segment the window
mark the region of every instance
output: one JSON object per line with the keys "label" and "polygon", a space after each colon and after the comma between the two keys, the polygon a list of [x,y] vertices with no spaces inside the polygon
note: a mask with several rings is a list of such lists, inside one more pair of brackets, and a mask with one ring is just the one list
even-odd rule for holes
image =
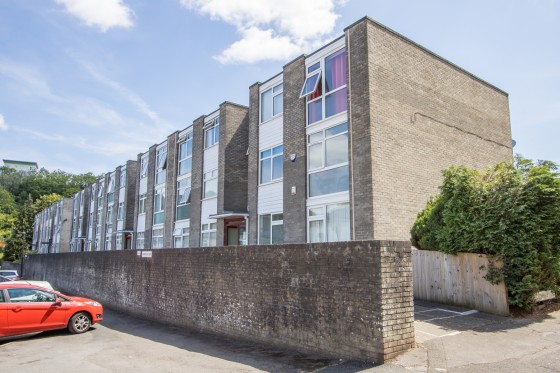
{"label": "window", "polygon": [[307,97],[307,121],[308,125],[343,112],[347,110],[347,81],[346,74],[347,70],[346,59],[346,49],[341,49],[313,65],[308,68],[307,77],[301,92],[300,97]]}
{"label": "window", "polygon": [[138,232],[137,234],[136,245],[136,249],[140,249],[138,250],[144,249],[144,232]]}
{"label": "window", "polygon": [[106,227],[107,231],[113,230],[112,229],[112,224],[113,218],[112,220],[113,212],[113,206],[111,205],[112,206],[108,206],[107,210],[106,221]]}
{"label": "window", "polygon": [[100,236],[101,230],[102,210],[103,209],[98,209],[97,215],[96,230],[96,235],[99,236]]}
{"label": "window", "polygon": [[56,295],[49,292],[36,289],[16,288],[12,289],[7,289],[9,299],[11,303],[18,303],[41,302],[45,302],[54,303],[56,300]]}
{"label": "window", "polygon": [[89,204],[93,204],[94,200],[95,200],[96,190],[96,186],[97,185],[93,184],[91,190],[90,201],[92,202]]}
{"label": "window", "polygon": [[163,224],[165,219],[165,191],[164,189],[160,189],[155,192],[154,201],[153,225],[159,224]]}
{"label": "window", "polygon": [[107,236],[105,240],[105,250],[108,251],[112,250],[111,245],[111,236]]}
{"label": "window", "polygon": [[207,224],[202,224],[201,231],[201,247],[207,247],[216,246],[216,235],[217,223],[211,223]]}
{"label": "window", "polygon": [[116,242],[115,249],[118,250],[122,250],[122,236],[121,234],[117,234],[116,238]]}
{"label": "window", "polygon": [[176,248],[180,248],[189,247],[189,228],[176,228],[173,233],[174,239],[174,247]]}
{"label": "window", "polygon": [[148,156],[145,157],[141,159],[140,173],[140,177],[143,178],[147,177],[148,165]]}
{"label": "window", "polygon": [[308,173],[309,171],[308,193],[309,197],[314,197],[329,194],[347,191],[349,190],[348,142],[348,128],[347,123],[343,123],[336,126],[308,135]]}
{"label": "window", "polygon": [[167,147],[165,146],[157,150],[156,157],[156,177],[155,184],[157,185],[165,182],[166,174],[167,151]]}
{"label": "window", "polygon": [[334,204],[308,208],[308,242],[325,242],[346,241],[350,241],[350,218],[349,203]]}
{"label": "window", "polygon": [[219,116],[212,121],[206,124],[205,125],[204,137],[205,141],[204,144],[205,149],[210,147],[218,143],[219,141]]}
{"label": "window", "polygon": [[260,152],[260,183],[262,184],[283,178],[283,146],[281,145],[276,147]]}
{"label": "window", "polygon": [[283,112],[283,83],[281,83],[261,93],[261,123],[267,121]]}
{"label": "window", "polygon": [[259,216],[259,244],[283,244],[283,213],[277,213],[275,214],[268,214]]}
{"label": "window", "polygon": [[152,248],[156,249],[159,248],[163,248],[164,244],[164,240],[163,242],[164,236],[164,229],[162,228],[154,228],[152,232]]}
{"label": "window", "polygon": [[212,198],[217,196],[217,189],[218,185],[217,184],[218,170],[217,169],[204,173],[203,178],[203,197],[204,199],[208,198]]}
{"label": "window", "polygon": [[190,219],[190,206],[191,184],[191,178],[187,178],[177,182],[177,190],[176,213],[176,220],[183,220]]}
{"label": "window", "polygon": [[139,196],[139,204],[138,213],[139,215],[144,214],[145,214],[146,210],[146,202],[147,196],[146,198],[146,193],[144,193]]}
{"label": "window", "polygon": [[109,179],[107,187],[107,203],[112,203],[114,199],[115,181],[115,176],[114,174],[110,176]]}
{"label": "window", "polygon": [[92,210],[89,214],[89,227],[91,228],[93,225],[94,215]]}
{"label": "window", "polygon": [[104,189],[105,185],[103,181],[99,184],[99,188],[97,198],[97,204],[98,208],[102,208],[103,203]]}
{"label": "window", "polygon": [[119,187],[122,188],[126,186],[126,169],[122,169],[120,175]]}
{"label": "window", "polygon": [[179,175],[183,175],[191,173],[192,167],[192,156],[193,136],[192,132],[187,134],[185,140],[180,143],[179,146],[178,174]]}
{"label": "window", "polygon": [[123,221],[124,209],[124,202],[119,202],[118,206],[117,215],[117,220]]}

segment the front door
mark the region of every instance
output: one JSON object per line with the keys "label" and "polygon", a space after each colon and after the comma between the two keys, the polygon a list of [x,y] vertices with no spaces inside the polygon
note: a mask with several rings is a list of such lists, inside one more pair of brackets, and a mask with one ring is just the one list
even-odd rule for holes
{"label": "front door", "polygon": [[225,220],[224,224],[225,228],[224,241],[224,245],[228,246],[245,245],[247,244],[247,236],[245,220],[246,219],[242,218],[238,219]]}

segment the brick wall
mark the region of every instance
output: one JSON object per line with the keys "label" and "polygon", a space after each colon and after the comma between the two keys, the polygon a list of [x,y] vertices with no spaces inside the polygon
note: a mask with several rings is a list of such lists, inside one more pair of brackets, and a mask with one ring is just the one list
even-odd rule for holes
{"label": "brick wall", "polygon": [[257,244],[258,238],[258,198],[259,156],[259,116],[260,100],[259,93],[260,83],[254,83],[249,90],[249,106],[248,119],[249,123],[248,136],[248,146],[249,150],[248,161],[248,181],[247,210],[249,214],[248,227],[248,244]]}
{"label": "brick wall", "polygon": [[[358,180],[354,171],[354,184],[364,182],[365,195],[355,194],[355,206],[368,205],[371,198],[366,184],[370,182],[373,201],[373,219],[372,236],[357,234],[356,239],[395,239],[409,236],[409,231],[419,211],[423,209],[429,197],[437,193],[442,180],[441,171],[452,165],[462,165],[479,169],[512,159],[511,135],[507,94],[446,61],[403,37],[369,19],[364,19],[346,30],[350,46],[349,57],[351,73],[354,67],[361,63],[367,72],[356,71],[351,77],[351,90],[355,88],[360,92],[351,93],[351,106],[352,125],[364,126],[369,121],[371,129],[360,131],[361,139],[356,138],[357,128],[352,129],[353,141],[367,152],[368,146],[364,142],[369,140],[371,152],[371,180],[366,173]],[[367,84],[367,94],[363,84]],[[354,170],[360,165],[355,163]],[[357,224],[357,233],[361,229]]]}
{"label": "brick wall", "polygon": [[135,250],[121,251],[33,255],[26,261],[24,276],[29,279],[48,280],[57,288],[65,292],[87,296],[103,302],[105,306],[141,317],[175,325],[335,357],[369,360],[380,362],[412,347],[414,343],[411,251],[409,242],[379,241],[356,241],[335,243],[179,249],[153,250],[151,258],[141,258]]}

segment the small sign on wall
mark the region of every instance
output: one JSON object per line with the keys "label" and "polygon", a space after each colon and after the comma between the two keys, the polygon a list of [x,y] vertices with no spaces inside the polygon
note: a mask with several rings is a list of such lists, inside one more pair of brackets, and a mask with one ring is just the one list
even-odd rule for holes
{"label": "small sign on wall", "polygon": [[141,257],[144,258],[152,258],[152,251],[142,251],[141,253]]}

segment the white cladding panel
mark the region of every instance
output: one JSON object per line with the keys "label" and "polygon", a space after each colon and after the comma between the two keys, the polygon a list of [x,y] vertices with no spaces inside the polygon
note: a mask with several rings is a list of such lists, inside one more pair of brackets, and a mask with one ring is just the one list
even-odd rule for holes
{"label": "white cladding panel", "polygon": [[267,149],[271,147],[279,145],[283,143],[283,117],[281,116],[277,118],[263,124],[259,126],[259,149],[262,150]]}
{"label": "white cladding panel", "polygon": [[120,188],[119,191],[119,201],[122,202],[125,200],[125,188]]}
{"label": "white cladding panel", "polygon": [[144,214],[138,216],[137,231],[138,232],[144,232],[145,230],[145,219],[146,215]]}
{"label": "white cladding panel", "polygon": [[217,198],[213,198],[211,199],[204,200],[202,201],[201,212],[201,224],[215,223],[217,219],[213,219],[209,218],[209,215],[213,215],[217,213]]}
{"label": "white cladding panel", "polygon": [[219,145],[214,145],[204,151],[203,170],[203,172],[207,172],[218,168],[218,157]]}
{"label": "white cladding panel", "polygon": [[276,182],[268,185],[260,186],[258,190],[258,215],[279,212],[283,212],[283,182]]}
{"label": "white cladding panel", "polygon": [[139,184],[139,194],[147,193],[147,177],[141,179]]}
{"label": "white cladding panel", "polygon": [[123,222],[124,224],[123,220],[118,220],[117,223],[117,231],[122,231],[123,229],[123,224],[124,226]]}

